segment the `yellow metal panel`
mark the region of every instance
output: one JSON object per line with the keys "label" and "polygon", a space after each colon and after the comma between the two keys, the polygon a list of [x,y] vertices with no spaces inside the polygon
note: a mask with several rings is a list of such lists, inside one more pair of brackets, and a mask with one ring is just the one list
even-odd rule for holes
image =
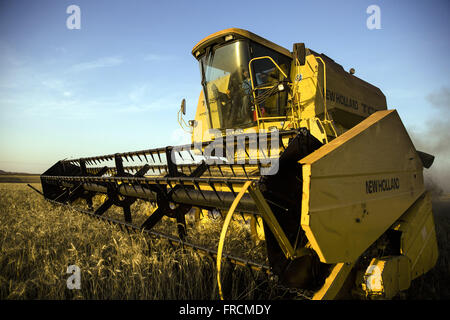
{"label": "yellow metal panel", "polygon": [[414,204],[396,223],[392,229],[402,232],[401,241],[401,253],[409,258],[412,264],[411,271],[413,279],[423,274],[432,268],[436,264],[438,256],[438,250],[432,210],[431,197],[427,191]]}
{"label": "yellow metal panel", "polygon": [[[335,121],[344,123],[346,127],[355,125],[354,121],[359,117],[360,121],[374,112],[387,109],[386,98],[380,89],[349,73],[338,64],[326,56],[319,55],[323,57],[326,64],[326,91],[327,107],[328,111],[333,113]],[[322,84],[322,71],[320,70],[318,74]],[[323,68],[319,63],[319,69]]]}
{"label": "yellow metal panel", "polygon": [[323,100],[320,96],[319,88],[318,79],[318,63],[316,59],[313,55],[307,55],[305,65],[299,67],[299,72],[302,77],[301,81],[297,82],[298,89],[297,89],[300,93],[301,115],[301,119],[307,119],[316,117],[319,114],[323,113]]}
{"label": "yellow metal panel", "polygon": [[302,226],[313,248],[318,254],[321,261],[327,263],[354,262],[364,250],[393,224],[424,191],[422,171],[423,167],[412,143],[396,111],[390,110],[377,112],[353,128],[301,160],[304,175],[302,211]]}
{"label": "yellow metal panel", "polygon": [[259,212],[262,216],[265,221],[272,232],[284,254],[288,259],[293,259],[297,257],[296,253],[288,238],[279,224],[270,207],[261,192],[254,183],[248,190],[255,203],[258,208]]}
{"label": "yellow metal panel", "polygon": [[339,293],[347,278],[350,272],[353,267],[353,264],[343,263],[338,263],[332,268],[330,275],[326,279],[324,285],[313,295],[313,300],[331,300],[335,298]]}
{"label": "yellow metal panel", "polygon": [[390,299],[397,295],[399,291],[407,290],[411,284],[410,261],[406,256],[392,256],[378,259],[373,258],[364,276],[364,283],[362,283],[362,287],[369,297]]}

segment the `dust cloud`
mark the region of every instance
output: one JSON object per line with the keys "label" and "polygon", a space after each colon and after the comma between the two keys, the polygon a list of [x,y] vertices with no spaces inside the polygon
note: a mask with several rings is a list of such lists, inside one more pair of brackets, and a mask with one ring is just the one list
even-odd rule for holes
{"label": "dust cloud", "polygon": [[444,87],[427,95],[426,98],[432,108],[430,108],[430,116],[425,122],[425,129],[420,131],[408,129],[411,138],[417,150],[419,150],[434,155],[435,159],[433,165],[428,169],[424,169],[425,182],[428,189],[435,195],[439,196],[445,193],[450,193],[450,130],[449,126],[450,122],[450,88]]}

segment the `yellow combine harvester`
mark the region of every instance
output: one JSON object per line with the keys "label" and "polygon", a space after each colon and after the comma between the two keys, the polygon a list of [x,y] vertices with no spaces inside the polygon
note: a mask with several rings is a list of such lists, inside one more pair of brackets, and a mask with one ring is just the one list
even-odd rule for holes
{"label": "yellow combine harvester", "polygon": [[[423,169],[431,167],[434,157],[415,149],[396,111],[387,109],[385,96],[379,89],[355,76],[353,69],[348,72],[324,54],[319,54],[299,43],[293,44],[293,52],[245,30],[233,28],[215,33],[203,39],[193,48],[192,53],[200,64],[202,88],[195,117],[188,126],[192,133],[192,144],[59,161],[41,176],[44,196],[51,201],[70,203],[80,198],[85,199],[90,209],[87,213],[98,218],[113,205],[123,208],[125,222],[114,220],[128,227],[157,233],[151,230],[165,215],[177,221],[179,238],[168,237],[171,242],[179,242],[217,257],[218,284],[221,289],[220,273],[222,256],[232,262],[268,271],[278,276],[284,287],[312,290],[312,299],[365,298],[392,298],[400,291],[408,288],[412,280],[430,270],[436,263],[438,252],[430,196],[424,188]],[[250,219],[255,238],[265,241],[269,265],[265,266],[225,254],[223,248],[228,226],[234,213]],[[184,242],[187,231],[185,215],[194,208],[198,213],[213,210],[226,213],[217,252]],[[157,208],[141,226],[133,226],[130,205],[138,199],[157,203]],[[92,208],[92,197],[98,193],[108,195],[98,208]],[[181,125],[185,107],[184,100],[178,117]],[[124,166],[123,161],[136,161],[134,166]]]}

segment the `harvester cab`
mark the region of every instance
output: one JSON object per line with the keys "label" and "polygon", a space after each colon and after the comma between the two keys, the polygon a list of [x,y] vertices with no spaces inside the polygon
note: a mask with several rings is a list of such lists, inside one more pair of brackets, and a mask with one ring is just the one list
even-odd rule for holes
{"label": "harvester cab", "polygon": [[379,89],[343,70],[343,68],[324,54],[319,54],[305,47],[304,43],[294,43],[292,52],[252,33],[241,29],[227,29],[206,37],[193,48],[192,53],[199,61],[203,88],[197,108],[196,121],[204,125],[197,128],[193,138],[205,135],[205,140],[209,139],[208,132],[215,128],[224,132],[228,129],[239,129],[243,131],[258,131],[272,129],[284,130],[306,128],[322,143],[327,143],[376,111],[387,109],[385,96]]}
{"label": "harvester cab", "polygon": [[[344,297],[377,298],[390,298],[409,287],[411,280],[425,273],[435,265],[438,253],[430,197],[424,187],[423,168],[431,165],[434,157],[416,150],[395,110],[387,110],[386,98],[378,88],[360,79],[325,55],[316,53],[301,43],[294,44],[292,52],[246,30],[232,28],[215,33],[203,39],[193,48],[192,54],[199,61],[202,87],[194,120],[189,121],[192,131],[192,144],[59,161],[41,176],[43,195],[50,201],[66,204],[84,198],[91,216],[112,221],[104,213],[113,206],[123,208],[124,220],[112,219],[116,223],[162,237],[216,257],[219,292],[222,297],[220,272],[222,257],[234,263],[275,274],[283,286],[310,292],[313,299],[332,299]],[[250,220],[255,240],[264,241],[267,255],[266,264],[231,255],[223,250],[229,224],[234,214]],[[198,212],[211,211],[223,213],[223,224],[216,251],[185,241],[188,230],[185,216],[193,210]],[[157,204],[153,213],[140,225],[134,225],[130,207],[137,199]],[[159,233],[153,229],[165,215],[176,221],[178,237]],[[107,195],[102,203],[94,209],[92,198],[99,194]],[[180,113],[185,113],[185,103],[181,104]],[[136,163],[127,167],[123,161]]]}

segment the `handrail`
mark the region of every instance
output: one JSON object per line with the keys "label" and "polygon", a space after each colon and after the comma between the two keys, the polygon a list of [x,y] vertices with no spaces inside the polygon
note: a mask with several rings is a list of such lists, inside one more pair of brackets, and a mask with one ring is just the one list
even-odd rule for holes
{"label": "handrail", "polygon": [[[255,103],[256,113],[256,117],[258,129],[260,129],[260,120],[277,119],[281,118],[283,119],[287,119],[287,116],[281,117],[259,117],[260,112],[260,108],[256,102],[256,98],[254,81],[253,76],[251,65],[253,61],[265,59],[269,59],[275,66],[283,75],[287,80],[289,78],[286,74],[273,59],[269,56],[262,56],[260,57],[252,58],[249,62],[249,69],[250,77],[252,88],[252,92]],[[256,88],[259,89],[265,89],[263,88]]]}
{"label": "handrail", "polygon": [[[321,57],[317,56],[313,56],[317,61],[322,63],[323,67],[323,90],[322,94],[324,111],[324,119],[322,120],[316,117],[313,119],[317,119],[325,133],[325,138],[327,143],[328,143],[328,139],[324,125],[329,125],[335,137],[337,137],[337,133],[333,125],[333,121],[330,118],[328,113],[326,97],[326,86],[327,80],[326,69],[326,65],[324,61]],[[314,76],[310,76],[310,77],[303,78],[303,80],[310,79],[314,84],[314,78],[316,78],[317,80],[316,84],[320,89],[320,83],[318,79],[318,74]],[[314,75],[317,72],[313,69],[313,68],[309,62],[307,62],[308,67],[310,68]]]}
{"label": "handrail", "polygon": [[[326,101],[326,65],[322,58],[320,57],[315,57],[316,59],[317,60],[322,62],[323,66],[323,71],[324,75],[323,80],[324,81],[323,92],[322,97],[323,95],[324,111],[324,120],[329,121],[330,121],[329,118],[327,110]],[[320,84],[319,85],[320,87]]]}

